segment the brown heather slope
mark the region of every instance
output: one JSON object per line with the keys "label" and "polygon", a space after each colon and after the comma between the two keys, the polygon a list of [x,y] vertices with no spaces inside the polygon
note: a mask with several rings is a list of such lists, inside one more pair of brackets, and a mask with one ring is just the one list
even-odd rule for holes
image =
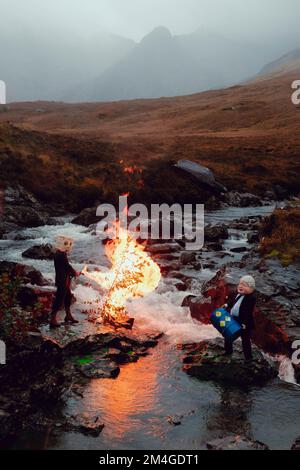
{"label": "brown heather slope", "polygon": [[[70,104],[50,102],[20,103],[10,104],[6,112],[0,112],[0,157],[5,145],[10,156],[6,161],[13,159],[17,148],[22,150],[15,164],[26,161],[24,172],[38,178],[41,172],[48,191],[54,191],[56,199],[59,194],[62,180],[50,176],[67,167],[66,178],[70,188],[84,196],[84,206],[91,201],[101,187],[101,196],[139,188],[142,198],[151,199],[154,187],[158,200],[170,194],[170,201],[187,190],[187,201],[195,196],[195,188],[187,189],[182,179],[170,169],[170,161],[185,158],[197,161],[211,168],[219,179],[231,189],[253,192],[262,195],[277,184],[295,194],[298,190],[298,177],[300,166],[300,109],[291,102],[291,82],[300,78],[300,63],[296,62],[240,86],[181,97],[101,103]],[[140,169],[133,175],[123,170],[133,164]],[[16,127],[1,126],[8,121]],[[19,179],[20,173],[16,168],[14,178]],[[11,181],[12,176],[6,175],[1,178]],[[32,161],[28,163],[28,152]]]}

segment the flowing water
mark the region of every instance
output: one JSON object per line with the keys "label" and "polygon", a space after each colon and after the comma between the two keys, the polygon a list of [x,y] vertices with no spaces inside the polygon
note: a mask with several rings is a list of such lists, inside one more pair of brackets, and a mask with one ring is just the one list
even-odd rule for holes
{"label": "flowing water", "polygon": [[[217,336],[212,326],[202,325],[191,318],[187,309],[181,307],[182,300],[189,292],[179,292],[174,285],[174,280],[166,278],[162,280],[157,290],[146,297],[128,303],[128,310],[138,326],[146,330],[154,328],[166,334],[149,354],[137,362],[123,366],[117,379],[93,379],[85,389],[82,397],[72,396],[65,405],[64,413],[72,415],[83,413],[99,418],[106,426],[98,438],[72,433],[62,433],[56,436],[38,433],[22,435],[11,446],[19,448],[117,449],[204,449],[208,440],[232,432],[240,434],[246,433],[275,449],[289,449],[299,432],[300,413],[299,400],[299,387],[286,382],[294,382],[290,361],[280,357],[280,377],[267,386],[244,391],[191,378],[182,371],[181,350],[177,348],[177,343],[197,341]],[[57,233],[72,236],[75,242],[71,260],[78,270],[85,265],[107,268],[108,264],[101,242],[84,227],[71,224],[68,219],[61,219],[61,225],[27,229],[22,232],[29,239],[14,241],[6,240],[0,241],[0,258],[32,265],[41,271],[49,282],[53,282],[53,262],[23,259],[22,252],[34,244],[52,243]],[[225,223],[246,215],[266,215],[274,208],[268,206],[259,208],[230,208],[206,214],[206,223]],[[75,288],[78,310],[88,298],[92,303],[100,294],[91,287],[87,287],[79,282]],[[247,233],[230,230],[230,239],[225,242],[225,249],[247,245]],[[196,273],[194,291],[201,287],[202,281],[213,276],[215,272],[208,269]],[[176,416],[182,424],[175,427],[169,418]],[[242,255],[228,253],[228,260],[239,259]],[[221,262],[226,262],[226,256]]]}

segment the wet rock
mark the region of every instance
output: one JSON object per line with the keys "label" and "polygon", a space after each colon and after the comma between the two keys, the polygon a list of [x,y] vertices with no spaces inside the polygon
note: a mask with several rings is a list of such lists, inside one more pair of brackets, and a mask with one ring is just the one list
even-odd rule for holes
{"label": "wet rock", "polygon": [[228,229],[226,225],[222,224],[223,225],[207,225],[205,228],[205,242],[218,242],[218,241],[227,239],[229,235],[228,233]]}
{"label": "wet rock", "polygon": [[246,216],[234,221],[230,223],[230,227],[231,229],[244,230],[259,230],[261,225],[261,221],[262,217],[260,216]]}
{"label": "wet rock", "polygon": [[188,288],[188,286],[182,282],[179,282],[175,284],[176,289],[179,291],[183,292],[187,290]]}
{"label": "wet rock", "polygon": [[213,440],[207,443],[207,450],[237,450],[239,451],[244,450],[269,450],[269,448],[264,444],[258,441],[251,440],[251,439],[245,436],[235,435],[231,435],[222,438]]}
{"label": "wet rock", "polygon": [[169,274],[170,272],[179,270],[181,267],[181,266],[180,262],[169,262],[165,260],[162,260],[158,262],[158,264],[160,268],[161,274],[164,276],[169,276]]}
{"label": "wet rock", "polygon": [[36,198],[30,193],[21,186],[17,185],[16,187],[7,187],[4,193],[4,201],[6,204],[17,205],[22,204],[31,206],[38,205],[38,202]]}
{"label": "wet rock", "polygon": [[[96,352],[107,351],[112,347],[124,352],[134,351],[141,348],[147,348],[156,347],[159,338],[163,335],[160,333],[149,333],[145,334],[141,332],[136,328],[134,332],[124,329],[116,330],[108,325],[100,329],[104,332],[99,332],[99,327],[88,322],[81,322],[81,324],[69,328],[68,330],[62,329],[48,331],[45,326],[44,338],[55,342],[62,351],[65,357],[92,354]],[[89,325],[90,334],[87,329]]]}
{"label": "wet rock", "polygon": [[180,250],[180,248],[177,243],[170,244],[165,243],[161,244],[151,245],[146,247],[146,251],[152,254],[165,254],[172,253],[176,252]]}
{"label": "wet rock", "polygon": [[6,224],[12,224],[16,227],[37,227],[51,222],[48,212],[36,198],[22,187],[20,185],[13,188],[11,186],[4,191],[4,210],[1,216],[1,225]]}
{"label": "wet rock", "polygon": [[100,221],[99,216],[96,216],[96,212],[97,208],[95,207],[91,207],[93,208],[86,208],[81,211],[75,218],[73,218],[71,222],[74,224],[81,225],[87,227],[91,225],[96,224]]}
{"label": "wet rock", "polygon": [[296,440],[291,449],[292,450],[300,451],[300,435]]}
{"label": "wet rock", "polygon": [[7,222],[12,223],[19,227],[36,227],[40,226],[45,225],[47,220],[38,212],[34,209],[29,207],[17,206],[12,207],[6,207],[4,215]]}
{"label": "wet rock", "polygon": [[102,357],[98,358],[96,357],[91,360],[91,362],[79,365],[78,368],[82,374],[86,377],[91,379],[106,378],[116,378],[119,374],[120,370],[118,366],[114,365],[116,364]]}
{"label": "wet rock", "polygon": [[269,201],[274,201],[276,199],[276,195],[274,191],[270,190],[267,190],[264,194],[264,198]]}
{"label": "wet rock", "polygon": [[35,408],[22,425],[23,430],[46,432],[55,436],[59,433],[64,432],[74,432],[83,434],[89,436],[98,437],[103,429],[105,425],[101,422],[100,417],[91,416],[87,413],[79,414],[75,416],[71,416],[62,414],[60,409],[57,408],[50,413],[48,413],[43,409],[36,410]]}
{"label": "wet rock", "polygon": [[34,259],[45,259],[52,260],[54,257],[54,250],[53,246],[49,244],[44,244],[46,245],[36,245],[29,248],[25,251],[22,253],[22,257]]}
{"label": "wet rock", "polygon": [[210,242],[206,243],[205,241],[205,247],[208,251],[212,251],[219,252],[223,250],[223,246],[222,243],[216,242]]}
{"label": "wet rock", "polygon": [[134,350],[131,347],[130,349],[126,351],[122,351],[115,348],[110,348],[106,354],[105,355],[105,356],[113,361],[117,364],[124,364],[134,362],[136,362],[140,357],[148,355],[147,348],[138,348]]}
{"label": "wet rock", "polygon": [[153,254],[152,257],[155,261],[159,263],[160,261],[161,260],[173,262],[173,261],[177,261],[179,260],[178,255],[178,253],[174,254],[172,253],[164,253],[162,254]]}
{"label": "wet rock", "polygon": [[190,282],[191,280],[196,279],[195,277],[191,276],[188,275],[176,270],[177,271],[172,271],[168,273],[168,277],[174,279],[178,279],[182,281],[182,282],[186,284]]}
{"label": "wet rock", "polygon": [[4,221],[2,217],[0,215],[0,239],[7,239],[9,236],[10,232],[12,232],[18,229],[19,228],[18,225],[17,225],[13,223]]}
{"label": "wet rock", "polygon": [[72,427],[72,431],[78,432],[88,436],[98,437],[102,431],[105,425],[102,423],[98,423],[98,419],[96,422],[85,422],[83,419],[83,422],[78,424],[73,424]]}
{"label": "wet rock", "polygon": [[172,426],[177,426],[181,425],[181,424],[183,417],[184,416],[173,415],[175,416],[169,416],[168,419],[169,424],[174,425]]}
{"label": "wet rock", "polygon": [[13,236],[13,240],[18,241],[22,241],[31,240],[33,237],[33,235],[31,234],[26,235],[23,233],[18,233]]}
{"label": "wet rock", "polygon": [[213,340],[203,341],[196,345],[185,346],[187,353],[183,360],[184,364],[184,369],[188,374],[201,380],[211,380],[230,383],[235,385],[242,386],[262,385],[276,377],[278,373],[274,366],[266,360],[260,351],[255,346],[253,349],[253,361],[245,363],[241,342],[237,340],[234,345],[234,351],[232,356],[224,356],[224,342],[223,338],[217,338]]}
{"label": "wet rock", "polygon": [[87,436],[98,437],[102,431],[105,425],[101,422],[99,416],[95,417],[91,416],[87,413],[83,413],[75,416],[68,417],[64,417],[57,423],[61,429],[65,432],[77,432],[83,434]]}
{"label": "wet rock", "polygon": [[205,260],[207,261],[203,262],[202,267],[204,269],[208,269],[212,270],[216,266],[216,262],[213,260]]}
{"label": "wet rock", "polygon": [[184,307],[189,307],[192,317],[203,323],[209,323],[212,312],[211,307],[211,303],[204,298],[205,297],[199,296],[190,295],[186,297],[185,297],[182,303],[183,308]]}
{"label": "wet rock", "polygon": [[196,261],[196,253],[194,252],[182,252],[180,256],[180,262],[182,265],[186,265],[192,263]]}
{"label": "wet rock", "polygon": [[247,236],[248,243],[250,244],[254,244],[259,243],[260,239],[259,234],[258,232],[252,232],[254,233],[249,233]]}
{"label": "wet rock", "polygon": [[236,248],[232,248],[230,251],[234,253],[242,253],[247,251],[247,247],[234,247]]}
{"label": "wet rock", "polygon": [[248,193],[240,193],[235,191],[231,191],[227,193],[226,194],[224,198],[224,199],[227,204],[231,206],[241,207],[245,207],[254,206],[252,207],[261,206],[262,202],[260,198],[252,194]]}
{"label": "wet rock", "polygon": [[186,173],[191,175],[199,181],[203,185],[218,193],[222,193],[227,191],[226,187],[216,181],[215,177],[212,171],[208,168],[203,166],[198,163],[188,160],[179,160],[174,166]]}

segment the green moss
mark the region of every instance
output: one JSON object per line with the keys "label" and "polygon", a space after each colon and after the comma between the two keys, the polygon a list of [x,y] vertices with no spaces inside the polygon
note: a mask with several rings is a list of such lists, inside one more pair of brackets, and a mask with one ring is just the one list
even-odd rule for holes
{"label": "green moss", "polygon": [[83,356],[85,357],[77,358],[75,360],[77,364],[82,365],[90,363],[93,361],[93,356]]}

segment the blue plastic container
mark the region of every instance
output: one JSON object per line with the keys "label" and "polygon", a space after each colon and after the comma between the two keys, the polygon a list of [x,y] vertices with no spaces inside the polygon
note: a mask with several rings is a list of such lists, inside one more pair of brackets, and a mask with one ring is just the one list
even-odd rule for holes
{"label": "blue plastic container", "polygon": [[219,308],[214,311],[211,316],[211,322],[215,328],[219,331],[226,340],[233,342],[241,335],[242,328],[240,324],[229,314],[227,310],[223,308]]}

